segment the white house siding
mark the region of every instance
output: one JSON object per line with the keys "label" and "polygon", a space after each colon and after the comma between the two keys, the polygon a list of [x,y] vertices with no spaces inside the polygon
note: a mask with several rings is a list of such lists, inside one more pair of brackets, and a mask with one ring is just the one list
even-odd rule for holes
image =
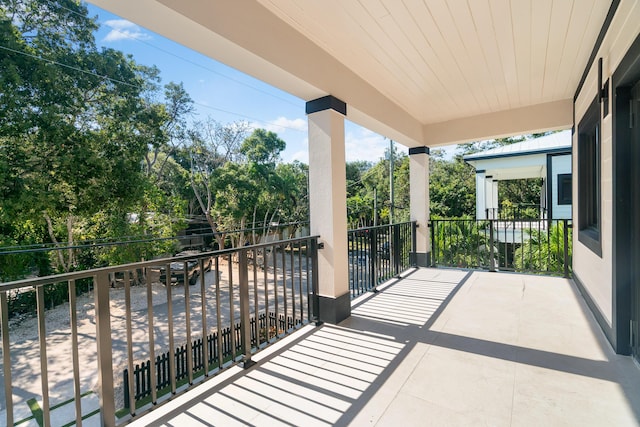
{"label": "white house siding", "polygon": [[[598,66],[597,58],[603,58],[603,82],[610,78],[640,31],[640,5],[639,1],[622,0],[589,72],[586,80],[575,102],[575,119],[576,129],[573,140],[573,168],[576,177],[573,181],[574,221],[576,221],[576,228],[573,237],[573,269],[576,276],[582,284],[601,314],[611,327],[613,319],[612,308],[613,304],[612,295],[613,284],[612,277],[612,126],[612,113],[601,120],[601,234],[602,258],[578,241],[577,216],[578,212],[577,175],[577,160],[579,156],[577,144],[579,130],[577,126],[597,92]],[[611,101],[613,97],[609,96],[609,111],[612,111]]]}
{"label": "white house siding", "polygon": [[[566,155],[551,156],[551,185],[552,189],[550,197],[550,201],[552,206],[553,219],[571,219],[571,204],[567,205],[558,205],[558,174],[572,174],[571,154]],[[572,182],[576,179],[572,175]]]}

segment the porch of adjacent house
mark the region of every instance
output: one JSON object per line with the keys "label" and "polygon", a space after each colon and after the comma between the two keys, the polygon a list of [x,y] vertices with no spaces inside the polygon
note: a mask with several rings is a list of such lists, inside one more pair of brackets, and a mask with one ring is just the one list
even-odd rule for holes
{"label": "porch of adjacent house", "polygon": [[131,425],[306,425],[542,425],[640,425],[640,372],[630,358],[615,354],[571,280],[529,275],[420,268],[410,270],[379,287],[379,293],[368,293],[352,301],[352,316],[337,325],[307,326],[253,357],[257,364],[247,370],[235,367],[179,396],[134,421]]}

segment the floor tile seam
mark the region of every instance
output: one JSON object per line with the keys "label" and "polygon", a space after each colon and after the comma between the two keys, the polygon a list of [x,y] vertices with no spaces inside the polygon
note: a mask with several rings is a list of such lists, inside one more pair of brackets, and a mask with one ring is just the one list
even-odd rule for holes
{"label": "floor tile seam", "polygon": [[460,416],[466,416],[467,412],[465,411],[461,411],[457,408],[452,405],[448,404],[443,404],[440,402],[436,402],[432,400],[418,395],[409,391],[405,391],[404,394],[421,401],[448,411],[451,411]]}
{"label": "floor tile seam", "polygon": [[[431,349],[431,344],[435,342],[440,334],[446,330],[447,326],[453,317],[451,314],[455,309],[456,300],[460,303],[460,299],[464,300],[472,284],[475,282],[474,277],[477,275],[473,274],[469,278],[449,301],[444,309],[438,316],[438,317],[427,330],[436,333],[426,351],[425,354]],[[430,328],[437,322],[442,322],[438,331]],[[461,292],[466,287],[465,297],[464,298]]]}
{"label": "floor tile seam", "polygon": [[393,393],[393,397],[388,399],[386,402],[385,408],[381,411],[379,416],[375,424],[376,426],[387,412],[392,404],[399,396],[402,393],[405,386],[415,373],[417,367],[423,359],[427,353],[431,345],[427,344],[418,360],[410,371],[405,377],[401,384],[397,388],[397,390]]}

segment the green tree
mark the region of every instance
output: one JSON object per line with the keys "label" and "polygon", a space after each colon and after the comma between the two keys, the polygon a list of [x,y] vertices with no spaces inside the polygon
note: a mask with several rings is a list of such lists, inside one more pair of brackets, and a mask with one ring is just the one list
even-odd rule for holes
{"label": "green tree", "polygon": [[[292,163],[279,163],[275,169],[275,174],[277,178],[277,209],[279,217],[285,222],[290,223],[298,223],[307,222],[309,217],[308,178],[308,165],[296,161]],[[290,229],[295,232],[295,226]]]}
{"label": "green tree", "polygon": [[[0,120],[1,157],[5,159],[6,180],[14,184],[9,188],[3,186],[3,209],[22,221],[29,219],[40,225],[44,235],[57,245],[62,239],[71,245],[76,238],[77,224],[103,209],[126,209],[140,194],[140,161],[146,149],[145,145],[135,138],[134,131],[141,93],[149,76],[149,70],[139,66],[120,52],[110,49],[97,50],[92,34],[98,25],[88,17],[86,7],[74,1],[4,1],[0,17],[0,28],[3,45],[3,66],[11,72],[1,74],[2,102],[7,112]],[[68,272],[76,263],[74,250],[57,251],[57,267]]]}
{"label": "green tree", "polygon": [[430,158],[430,211],[432,217],[441,218],[475,217],[475,171],[473,167],[464,162],[461,155],[456,155],[453,160],[446,160],[442,152],[434,150]]}
{"label": "green tree", "polygon": [[[225,220],[215,209],[217,194],[225,195],[218,191],[218,186],[216,182],[219,170],[238,153],[240,142],[246,137],[249,127],[247,122],[237,122],[224,125],[209,119],[205,127],[196,122],[189,132],[190,143],[185,149],[185,158],[188,159],[189,181],[201,213],[203,214],[216,237],[219,247],[223,247],[225,237],[220,226]],[[220,185],[224,186],[224,182]]]}
{"label": "green tree", "polygon": [[[82,239],[138,234],[153,234],[175,224],[172,215],[183,216],[184,175],[170,156],[173,148],[184,140],[185,119],[191,108],[191,102],[181,85],[168,84],[161,101],[158,69],[138,65],[129,57],[114,49],[98,49],[92,36],[98,26],[83,4],[69,0],[6,0],[0,2],[0,105],[3,110],[0,120],[0,240],[3,244],[19,244],[53,242],[57,247],[70,246]],[[108,251],[91,255],[70,249],[55,251],[54,266],[63,272],[80,267],[92,267],[88,262],[109,263]],[[38,258],[25,267],[26,272],[35,266],[42,274],[48,271]],[[115,254],[111,262],[125,259]]]}
{"label": "green tree", "polygon": [[274,166],[280,159],[280,154],[286,147],[286,143],[278,137],[276,133],[259,128],[254,130],[252,134],[243,141],[240,148],[240,151],[250,163],[267,167]]}

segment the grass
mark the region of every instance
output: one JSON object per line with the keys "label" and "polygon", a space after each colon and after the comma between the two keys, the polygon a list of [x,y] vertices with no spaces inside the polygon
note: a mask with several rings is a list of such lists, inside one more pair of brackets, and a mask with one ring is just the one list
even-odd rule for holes
{"label": "grass", "polygon": [[[40,427],[44,425],[44,418],[43,411],[40,406],[38,402],[35,398],[32,398],[26,401],[33,415],[16,422],[15,425],[18,425],[34,419]],[[72,398],[50,407],[50,411],[52,411],[68,404],[72,403],[76,400]],[[100,412],[98,408],[97,410],[83,416],[82,419],[88,418]],[[88,391],[81,394],[80,397],[85,397],[93,393],[93,391]],[[64,427],[68,427],[75,424],[75,420],[63,426]]]}
{"label": "grass", "polygon": [[[149,395],[135,402],[136,410],[141,408],[147,405],[152,403],[152,395]],[[157,391],[157,397],[158,399],[170,393],[171,393],[171,385]],[[123,408],[116,411],[116,415],[119,419],[129,414],[129,408]],[[193,378],[194,382],[204,376],[204,369],[193,372]],[[188,384],[189,380],[188,377],[180,380],[176,382],[176,390],[185,385]],[[215,368],[209,372],[221,372],[223,369]],[[228,363],[232,359],[229,357],[224,360],[224,364]]]}

